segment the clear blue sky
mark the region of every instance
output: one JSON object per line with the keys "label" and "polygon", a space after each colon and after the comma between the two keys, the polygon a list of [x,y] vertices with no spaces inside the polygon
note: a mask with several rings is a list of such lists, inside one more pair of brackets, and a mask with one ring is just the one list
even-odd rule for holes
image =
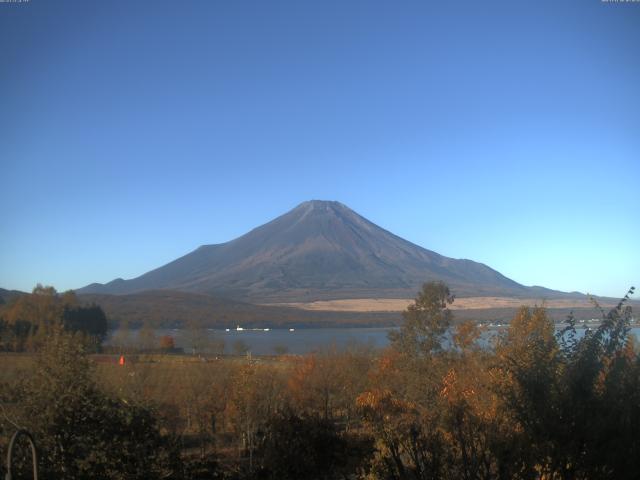
{"label": "clear blue sky", "polygon": [[618,296],[640,280],[640,3],[604,3],[599,0],[559,1],[278,1],[115,1],[103,2],[32,0],[27,3],[0,3],[0,287],[29,290],[39,281],[62,290],[144,273],[204,244],[226,242],[309,199],[339,200],[383,227],[415,243],[448,256],[477,260],[524,284]]}

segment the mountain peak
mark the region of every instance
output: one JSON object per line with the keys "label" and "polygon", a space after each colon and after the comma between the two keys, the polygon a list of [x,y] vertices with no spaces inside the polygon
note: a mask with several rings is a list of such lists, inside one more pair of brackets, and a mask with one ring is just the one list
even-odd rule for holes
{"label": "mountain peak", "polygon": [[313,210],[322,212],[323,211],[344,211],[353,212],[347,206],[337,201],[323,200],[310,200],[302,203],[297,206],[293,211],[301,211],[305,212]]}
{"label": "mountain peak", "polygon": [[310,200],[300,204],[292,210],[234,240],[221,244],[203,246],[170,263],[131,280],[118,280],[102,286],[92,285],[83,289],[86,293],[133,293],[147,290],[170,289],[189,292],[220,295],[242,300],[257,301],[295,301],[340,298],[411,298],[423,283],[430,280],[441,280],[449,284],[456,296],[481,295],[526,294],[526,288],[484,265],[471,261],[448,258],[411,243],[381,228],[338,201]]}

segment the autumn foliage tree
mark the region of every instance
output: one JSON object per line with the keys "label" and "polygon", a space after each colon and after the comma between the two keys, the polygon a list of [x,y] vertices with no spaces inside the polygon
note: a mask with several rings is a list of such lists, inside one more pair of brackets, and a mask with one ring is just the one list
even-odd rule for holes
{"label": "autumn foliage tree", "polygon": [[371,373],[371,387],[357,398],[357,404],[366,423],[375,438],[376,452],[372,465],[372,475],[376,478],[405,479],[439,478],[447,462],[446,434],[441,425],[440,381],[444,373],[445,362],[442,354],[442,343],[452,320],[452,314],[447,307],[453,300],[448,288],[440,281],[425,284],[413,303],[403,312],[404,322],[400,329],[390,334],[391,348],[381,357]]}
{"label": "autumn foliage tree", "polygon": [[[115,478],[232,479],[343,478],[367,480],[637,479],[636,461],[640,454],[640,357],[630,328],[632,313],[627,296],[608,313],[603,310],[600,325],[592,331],[579,328],[571,316],[562,330],[542,307],[521,307],[506,330],[486,332],[475,322],[457,322],[449,308],[454,298],[443,283],[427,283],[404,313],[405,324],[390,336],[390,347],[375,351],[364,347],[332,348],[302,356],[228,358],[143,356],[122,367],[108,363],[94,364],[87,355],[88,347],[55,315],[46,317],[53,309],[64,315],[63,303],[73,306],[73,298],[42,291],[36,301],[23,303],[17,311],[42,313],[50,335],[43,337],[35,370],[0,388],[0,401],[8,407],[0,412],[0,437],[6,436],[6,417],[33,431],[42,448],[46,478]],[[0,381],[7,377],[0,368]]]}
{"label": "autumn foliage tree", "polygon": [[106,336],[108,326],[106,316],[101,308],[96,305],[82,305],[71,290],[60,295],[53,287],[44,287],[38,284],[33,290],[32,294],[21,295],[15,298],[0,308],[0,350],[11,351],[34,351],[41,347],[45,340],[53,330],[61,327],[66,331],[76,334],[79,341],[83,341],[94,351],[98,349]]}
{"label": "autumn foliage tree", "polygon": [[175,342],[173,337],[169,335],[165,335],[160,337],[159,344],[161,350],[164,351],[173,351],[175,348]]}
{"label": "autumn foliage tree", "polygon": [[633,478],[637,474],[634,463],[640,444],[634,432],[640,419],[640,359],[628,335],[632,309],[625,304],[633,290],[611,312],[605,313],[598,328],[581,336],[571,318],[564,330],[559,333],[543,307],[522,307],[493,347],[480,348],[477,341],[481,332],[475,324],[451,324],[452,316],[447,307],[451,296],[444,285],[426,284],[415,302],[404,312],[405,323],[391,338],[393,347],[381,356],[372,371],[370,385],[357,399],[363,420],[375,438],[376,451],[371,466],[370,477],[382,479],[463,478],[468,479],[519,478],[585,479],[602,478]]}
{"label": "autumn foliage tree", "polygon": [[610,479],[638,478],[636,461],[640,448],[637,431],[640,420],[640,359],[628,335],[632,311],[626,304],[634,288],[608,314],[602,310],[602,322],[595,331],[586,331],[581,337],[576,330],[574,318],[570,317],[564,330],[556,335],[543,309],[521,310],[497,351],[504,380],[498,383],[498,391],[530,447],[522,456],[529,454],[529,468],[550,478],[575,479],[605,478]]}

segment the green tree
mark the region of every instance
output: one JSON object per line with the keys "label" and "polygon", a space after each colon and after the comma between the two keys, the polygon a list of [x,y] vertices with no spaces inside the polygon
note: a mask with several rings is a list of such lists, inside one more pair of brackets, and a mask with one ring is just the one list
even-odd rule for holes
{"label": "green tree", "polygon": [[436,352],[441,350],[444,336],[452,321],[452,314],[447,306],[453,302],[454,298],[451,294],[449,288],[442,282],[426,282],[415,300],[402,314],[404,321],[400,329],[389,334],[392,347],[412,357],[427,357]]}
{"label": "green tree", "polygon": [[107,318],[103,310],[98,306],[94,304],[87,306],[74,306],[67,304],[63,307],[62,318],[62,322],[65,330],[72,332],[79,332],[86,336],[90,344],[93,345],[94,349],[98,349],[105,339],[108,331],[108,325]]}

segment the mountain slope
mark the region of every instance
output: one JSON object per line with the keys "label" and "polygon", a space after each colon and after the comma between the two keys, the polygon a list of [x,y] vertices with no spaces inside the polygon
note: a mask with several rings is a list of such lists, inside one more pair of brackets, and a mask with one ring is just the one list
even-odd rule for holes
{"label": "mountain slope", "polygon": [[1,288],[0,289],[0,305],[2,305],[6,303],[8,303],[15,298],[22,295],[24,295],[27,293],[16,290],[9,290]]}
{"label": "mountain slope", "polygon": [[[338,202],[310,201],[228,243],[203,246],[176,260],[131,280],[118,279],[103,285],[94,283],[78,291],[82,293],[125,294],[149,290],[168,289],[197,293],[223,295],[233,298],[264,302],[337,298],[412,297],[424,281],[443,280],[458,296],[480,295],[531,296],[530,290],[485,265],[473,261],[448,258],[413,244],[379,227]],[[548,295],[555,292],[543,289]]]}

